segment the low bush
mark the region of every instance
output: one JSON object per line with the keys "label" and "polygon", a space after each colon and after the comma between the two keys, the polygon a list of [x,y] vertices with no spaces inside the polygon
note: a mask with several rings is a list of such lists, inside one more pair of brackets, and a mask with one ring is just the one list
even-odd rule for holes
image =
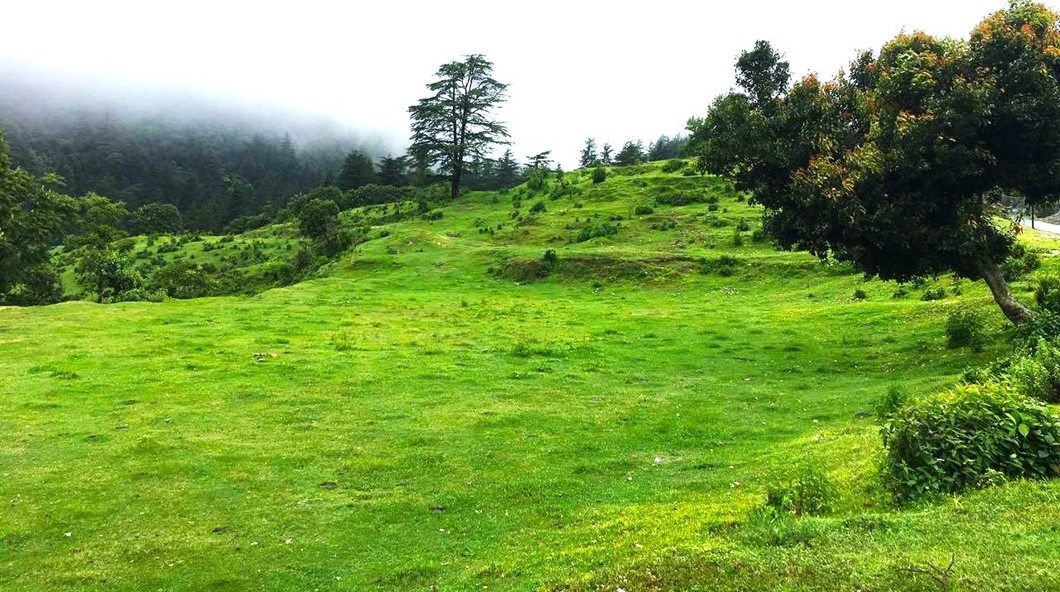
{"label": "low bush", "polygon": [[882,437],[887,453],[884,469],[886,483],[898,501],[907,501],[926,494],[958,492],[970,486],[975,486],[994,471],[1008,478],[1048,478],[1060,475],[1060,420],[1041,403],[996,382],[976,385],[961,385],[953,389],[911,402],[898,409],[883,426]]}
{"label": "low bush", "polygon": [[685,161],[678,159],[672,159],[667,161],[663,164],[661,168],[662,172],[667,173],[674,173],[681,170],[685,165]]}
{"label": "low bush", "polygon": [[921,296],[921,301],[933,301],[942,300],[947,297],[946,289],[941,286],[927,289]]}
{"label": "low bush", "polygon": [[587,241],[593,238],[611,236],[617,234],[619,227],[618,225],[610,222],[598,222],[593,219],[587,219],[572,241],[578,243]]}
{"label": "low bush", "polygon": [[654,209],[651,206],[641,205],[635,207],[634,214],[637,215],[649,215],[654,213]]}
{"label": "low bush", "polygon": [[974,351],[980,351],[984,344],[986,335],[984,318],[980,311],[972,309],[957,309],[948,315],[946,327],[949,348],[969,347]]}
{"label": "low bush", "polygon": [[592,175],[592,184],[598,184],[602,183],[606,180],[607,172],[605,168],[601,166],[598,166],[594,168]]}
{"label": "low bush", "polygon": [[1002,263],[1001,267],[1004,278],[1008,281],[1014,281],[1029,273],[1038,269],[1041,265],[1040,258],[1036,251],[1031,250],[1021,243],[1016,243],[1013,249],[1012,255]]}
{"label": "low bush", "polygon": [[891,386],[885,395],[875,402],[873,409],[877,416],[882,419],[886,419],[892,415],[899,409],[903,407],[908,401],[907,395],[900,389],[896,386]]}
{"label": "low bush", "polygon": [[1035,279],[1035,290],[1034,295],[1036,303],[1041,310],[1049,311],[1055,313],[1060,312],[1060,275],[1052,273],[1038,275]]}
{"label": "low bush", "polygon": [[1055,347],[1045,340],[1041,338],[1034,348],[1027,348],[1022,352],[1012,357],[1003,375],[1020,393],[1047,403],[1060,403],[1060,348]]}

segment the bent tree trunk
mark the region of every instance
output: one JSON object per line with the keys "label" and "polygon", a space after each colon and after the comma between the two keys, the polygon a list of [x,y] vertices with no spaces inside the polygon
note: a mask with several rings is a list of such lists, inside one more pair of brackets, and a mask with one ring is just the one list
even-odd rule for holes
{"label": "bent tree trunk", "polygon": [[998,265],[992,261],[986,260],[979,264],[980,274],[989,287],[995,300],[1007,318],[1015,325],[1020,325],[1031,319],[1035,313],[1017,300],[1012,294]]}

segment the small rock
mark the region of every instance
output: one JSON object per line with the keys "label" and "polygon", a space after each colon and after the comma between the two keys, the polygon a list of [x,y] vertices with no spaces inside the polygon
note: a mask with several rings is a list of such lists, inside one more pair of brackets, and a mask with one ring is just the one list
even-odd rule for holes
{"label": "small rock", "polygon": [[428,510],[432,513],[439,514],[444,512],[444,507],[439,505],[431,505]]}
{"label": "small rock", "polygon": [[213,528],[211,532],[215,534],[222,534],[227,531],[227,527],[225,526],[220,526]]}
{"label": "small rock", "polygon": [[319,487],[330,490],[338,487],[337,482],[331,481],[326,481],[321,483],[320,483]]}

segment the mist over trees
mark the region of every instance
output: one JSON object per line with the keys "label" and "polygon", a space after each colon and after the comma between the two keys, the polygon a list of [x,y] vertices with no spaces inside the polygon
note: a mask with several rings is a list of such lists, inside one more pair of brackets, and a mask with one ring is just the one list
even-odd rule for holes
{"label": "mist over trees", "polygon": [[94,192],[125,203],[130,211],[155,202],[175,205],[186,227],[217,232],[236,218],[276,209],[292,194],[311,189],[340,171],[345,157],[352,147],[360,147],[367,153],[383,152],[379,147],[365,148],[355,136],[327,132],[322,125],[308,123],[289,113],[284,119],[297,133],[298,142],[282,130],[282,124],[235,112],[236,108],[196,103],[184,111],[155,112],[143,106],[132,108],[113,101],[83,99],[77,96],[52,96],[49,86],[20,83],[0,77],[0,129],[4,129],[11,164],[37,176],[52,172],[63,178],[63,191],[74,196]]}

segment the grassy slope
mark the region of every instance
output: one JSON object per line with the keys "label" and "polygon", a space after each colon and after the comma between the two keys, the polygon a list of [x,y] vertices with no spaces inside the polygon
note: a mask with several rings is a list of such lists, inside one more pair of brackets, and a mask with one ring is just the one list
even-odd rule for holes
{"label": "grassy slope", "polygon": [[[509,195],[473,194],[444,209],[441,221],[409,220],[386,225],[389,235],[360,245],[332,267],[328,277],[254,296],[100,306],[79,301],[45,308],[0,309],[0,556],[0,589],[73,590],[105,585],[113,590],[328,590],[599,589],[937,589],[937,584],[900,569],[956,557],[951,583],[958,589],[1056,587],[1058,484],[1017,484],[899,511],[884,504],[872,478],[880,451],[876,423],[859,415],[892,384],[915,393],[945,386],[976,356],[944,348],[945,313],[957,306],[983,307],[998,330],[1004,325],[982,286],[964,283],[962,297],[921,303],[918,292],[893,300],[894,287],[761,245],[732,246],[733,223],[758,214],[726,195],[716,228],[705,204],[666,208],[622,222],[618,235],[573,245],[567,242],[588,214],[631,216],[633,208],[684,184],[690,192],[719,193],[715,182],[654,173],[610,179],[597,188],[578,176],[581,194],[556,200],[523,197],[522,211],[542,199],[549,210],[523,226],[513,224]],[[841,509],[832,517],[763,526],[745,521],[767,485],[801,462],[821,467],[843,486]],[[560,255],[560,270],[544,281],[521,285],[486,272],[513,258],[537,259],[550,247]],[[696,257],[739,256],[735,275],[698,274]],[[863,303],[850,298],[859,286],[869,295]],[[475,224],[504,228],[484,235]],[[652,229],[673,219],[677,229]]]}

